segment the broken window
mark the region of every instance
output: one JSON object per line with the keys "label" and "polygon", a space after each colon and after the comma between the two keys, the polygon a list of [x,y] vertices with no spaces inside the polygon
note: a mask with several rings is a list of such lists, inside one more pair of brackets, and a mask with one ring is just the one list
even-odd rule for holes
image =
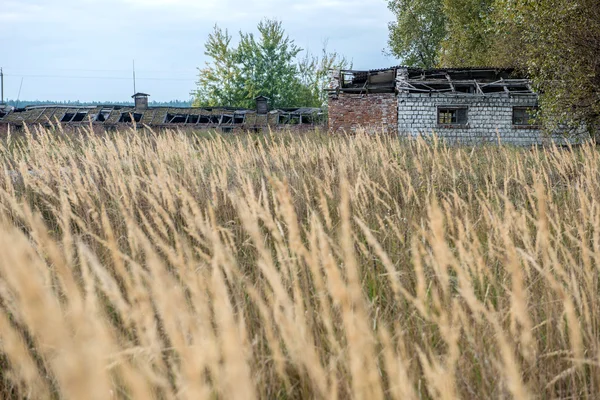
{"label": "broken window", "polygon": [[110,116],[112,110],[110,109],[101,109],[97,115],[95,120],[98,122],[104,122],[108,120]]}
{"label": "broken window", "polygon": [[313,119],[311,115],[301,115],[301,124],[313,124]]}
{"label": "broken window", "polygon": [[62,118],[60,122],[64,123],[75,122],[79,122],[83,121],[88,114],[88,112],[77,112],[73,113],[65,113]]}
{"label": "broken window", "polygon": [[71,121],[72,122],[81,122],[87,117],[88,113],[89,112],[77,112]]}
{"label": "broken window", "polygon": [[279,114],[277,123],[280,124],[289,124],[290,116],[289,114]]}
{"label": "broken window", "polygon": [[65,122],[69,122],[74,118],[75,114],[73,113],[65,113],[61,119],[62,120],[59,122],[67,123]]}
{"label": "broken window", "polygon": [[143,113],[121,113],[121,115],[118,122],[121,123],[132,123],[134,120],[137,124],[141,121]]}
{"label": "broken window", "polygon": [[231,115],[226,115],[226,114],[222,116],[221,124],[231,124],[233,120],[233,116]]}
{"label": "broken window", "polygon": [[467,111],[467,107],[438,107],[438,124],[441,125],[459,126],[466,125],[468,120]]}
{"label": "broken window", "polygon": [[233,121],[234,124],[243,124],[245,121],[245,114],[234,114]]}
{"label": "broken window", "polygon": [[186,123],[188,116],[187,114],[167,114],[165,118],[165,122],[175,124]]}
{"label": "broken window", "polygon": [[531,106],[527,106],[523,107],[513,107],[513,125],[518,126],[537,126],[538,124],[536,117],[537,111],[537,107]]}

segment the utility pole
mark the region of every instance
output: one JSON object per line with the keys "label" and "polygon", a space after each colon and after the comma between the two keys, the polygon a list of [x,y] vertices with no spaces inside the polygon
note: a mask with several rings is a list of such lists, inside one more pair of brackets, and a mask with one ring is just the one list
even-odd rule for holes
{"label": "utility pole", "polygon": [[0,67],[0,105],[4,105],[4,77],[2,67]]}

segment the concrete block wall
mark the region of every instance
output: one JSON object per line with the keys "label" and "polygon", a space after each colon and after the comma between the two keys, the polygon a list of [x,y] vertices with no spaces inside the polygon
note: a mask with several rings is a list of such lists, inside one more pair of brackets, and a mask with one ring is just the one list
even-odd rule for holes
{"label": "concrete block wall", "polygon": [[358,94],[340,93],[337,98],[329,98],[329,131],[333,133],[354,133],[360,127],[390,134],[397,134],[398,122],[398,114],[397,99],[395,93],[384,93]]}
{"label": "concrete block wall", "polygon": [[[430,136],[434,133],[449,143],[468,144],[498,143],[499,138],[502,143],[525,146],[547,144],[553,141],[564,143],[564,138],[560,135],[544,135],[540,129],[532,127],[516,127],[512,125],[513,107],[535,106],[537,102],[537,95],[525,95],[513,96],[503,93],[480,96],[457,95],[453,96],[434,93],[418,94],[401,92],[398,96],[398,132],[400,136]],[[466,106],[468,124],[463,127],[450,127],[446,125],[438,125],[438,110],[439,106]]]}
{"label": "concrete block wall", "polygon": [[[514,106],[534,106],[538,103],[535,96],[510,97],[505,94],[492,95],[484,97],[480,96],[458,95],[454,96],[435,93],[429,94],[400,93],[398,97],[399,131],[400,136],[429,136],[434,133],[450,143],[477,144],[493,142],[498,143],[498,136],[502,142],[514,144],[530,145],[537,144],[540,140],[540,130],[528,128],[514,128],[512,124],[512,114]],[[438,110],[439,106],[467,106],[467,125],[462,127],[450,127],[446,125],[438,125]]]}

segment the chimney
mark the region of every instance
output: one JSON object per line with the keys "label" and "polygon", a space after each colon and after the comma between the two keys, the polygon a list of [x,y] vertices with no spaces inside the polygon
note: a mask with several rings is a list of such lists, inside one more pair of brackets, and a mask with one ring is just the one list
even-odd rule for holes
{"label": "chimney", "polygon": [[138,92],[131,97],[134,98],[135,104],[135,109],[138,110],[144,110],[148,109],[148,100],[149,94],[141,93]]}
{"label": "chimney", "polygon": [[268,101],[269,103],[269,98],[264,96],[259,96],[255,98],[257,114],[267,114],[269,111],[269,106]]}

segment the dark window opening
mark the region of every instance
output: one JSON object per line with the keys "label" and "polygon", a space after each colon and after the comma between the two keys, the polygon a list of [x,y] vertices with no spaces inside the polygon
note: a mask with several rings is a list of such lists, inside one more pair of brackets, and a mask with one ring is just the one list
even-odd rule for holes
{"label": "dark window opening", "polygon": [[536,116],[538,110],[537,107],[531,106],[524,107],[513,107],[513,125],[518,126],[537,126],[538,122]]}
{"label": "dark window opening", "polygon": [[289,124],[290,116],[289,114],[279,114],[277,123],[280,124]]}
{"label": "dark window opening", "polygon": [[482,92],[487,93],[496,93],[505,92],[504,87],[502,86],[482,86],[481,88]]}
{"label": "dark window opening", "polygon": [[224,124],[231,124],[233,120],[233,116],[231,115],[224,115],[223,114],[221,123]]}
{"label": "dark window opening", "polygon": [[198,123],[199,117],[199,115],[188,115],[188,118],[187,123],[190,124],[194,124]]}
{"label": "dark window opening", "polygon": [[213,115],[209,117],[209,123],[214,124],[219,124],[220,122],[220,117],[217,115]]}
{"label": "dark window opening", "polygon": [[166,118],[166,122],[175,124],[186,123],[188,116],[189,115],[181,114],[167,114]]}
{"label": "dark window opening", "polygon": [[110,116],[111,112],[111,110],[109,109],[101,109],[96,118],[96,121],[99,122],[104,122],[108,120]]}
{"label": "dark window opening", "polygon": [[234,114],[233,121],[234,124],[243,124],[245,121],[245,115],[243,114]]}
{"label": "dark window opening", "polygon": [[71,121],[72,122],[80,122],[84,120],[87,117],[88,113],[86,112],[77,112]]}
{"label": "dark window opening", "polygon": [[455,85],[455,90],[456,92],[465,93],[474,93],[475,91],[475,89],[473,85]]}
{"label": "dark window opening", "polygon": [[210,117],[205,115],[200,115],[199,118],[199,123],[202,124],[206,124],[210,123]]}
{"label": "dark window opening", "polygon": [[62,118],[60,122],[64,123],[71,122],[75,115],[74,113],[65,113]]}
{"label": "dark window opening", "polygon": [[304,124],[313,124],[313,120],[312,116],[308,115],[302,115],[301,118],[301,123]]}
{"label": "dark window opening", "polygon": [[[132,123],[134,120],[137,124],[138,123],[140,122],[142,118],[142,114],[140,113],[121,113],[121,114],[120,118],[118,122],[121,123]],[[133,121],[132,119],[133,116]]]}
{"label": "dark window opening", "polygon": [[438,108],[438,125],[452,125],[457,126],[466,125],[468,120],[466,107],[446,107],[442,108]]}

